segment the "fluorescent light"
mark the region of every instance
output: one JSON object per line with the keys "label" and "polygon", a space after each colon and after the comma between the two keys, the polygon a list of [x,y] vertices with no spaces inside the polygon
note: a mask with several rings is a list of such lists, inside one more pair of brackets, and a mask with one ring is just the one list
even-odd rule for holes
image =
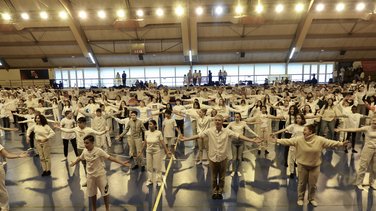
{"label": "fluorescent light", "polygon": [[366,6],[365,3],[361,2],[356,5],[356,10],[359,11],[363,11],[364,10]]}
{"label": "fluorescent light", "polygon": [[304,5],[301,3],[299,3],[295,5],[295,11],[298,12],[302,12],[304,9]]}
{"label": "fluorescent light", "polygon": [[345,8],[345,4],[343,3],[338,3],[336,6],[336,11],[339,12],[343,11]]}
{"label": "fluorescent light", "polygon": [[221,15],[223,12],[223,7],[221,6],[217,6],[215,9],[215,14],[217,15]]}
{"label": "fluorescent light", "polygon": [[65,11],[61,11],[60,13],[59,11],[59,17],[62,19],[67,19],[68,17],[67,13]]}
{"label": "fluorescent light", "polygon": [[256,7],[256,9],[255,9],[258,14],[259,12],[259,14],[263,12],[264,8],[262,4],[257,4]]}
{"label": "fluorescent light", "polygon": [[242,6],[241,5],[237,5],[235,9],[236,14],[241,15],[242,14],[244,10]]}
{"label": "fluorescent light", "polygon": [[136,11],[136,15],[139,17],[143,17],[144,15],[144,14],[143,10],[140,9]]}
{"label": "fluorescent light", "polygon": [[78,14],[81,19],[86,19],[87,17],[87,13],[84,11],[83,10],[79,11],[79,14]]}
{"label": "fluorescent light", "polygon": [[46,20],[47,18],[48,20],[48,13],[44,11],[42,11],[41,13],[40,11],[40,16],[41,18]]}
{"label": "fluorescent light", "polygon": [[292,58],[294,54],[296,49],[294,48],[296,47],[294,47],[291,52],[289,58],[290,60]]}
{"label": "fluorescent light", "polygon": [[189,61],[192,62],[192,52],[193,51],[189,50]]}
{"label": "fluorescent light", "polygon": [[120,18],[124,18],[125,16],[125,11],[121,9],[120,8],[117,12],[117,17]]}
{"label": "fluorescent light", "polygon": [[101,10],[97,12],[98,17],[102,19],[106,18],[106,14],[105,11]]}
{"label": "fluorescent light", "polygon": [[3,19],[8,21],[11,20],[11,15],[8,13],[3,13],[2,16]]}
{"label": "fluorescent light", "polygon": [[323,11],[325,9],[325,5],[322,3],[320,3],[316,5],[316,11],[319,12]]}
{"label": "fluorescent light", "polygon": [[158,8],[156,11],[156,15],[160,17],[164,15],[164,10],[162,8]]}
{"label": "fluorescent light", "polygon": [[178,5],[175,9],[175,14],[178,16],[182,16],[184,13],[184,8],[183,7],[179,5],[179,7]]}
{"label": "fluorescent light", "polygon": [[89,51],[88,55],[92,63],[95,64],[96,63],[94,59],[94,58],[90,52]]}
{"label": "fluorescent light", "polygon": [[275,7],[275,11],[278,13],[281,13],[284,9],[284,5],[283,4],[279,4]]}
{"label": "fluorescent light", "polygon": [[22,13],[21,14],[21,18],[25,20],[29,20],[30,18],[28,14],[29,13],[24,13],[26,12]]}
{"label": "fluorescent light", "polygon": [[202,15],[204,11],[204,9],[200,6],[201,7],[197,7],[195,11],[198,16]]}
{"label": "fluorescent light", "polygon": [[1,61],[0,62],[0,66],[2,66],[3,65]]}

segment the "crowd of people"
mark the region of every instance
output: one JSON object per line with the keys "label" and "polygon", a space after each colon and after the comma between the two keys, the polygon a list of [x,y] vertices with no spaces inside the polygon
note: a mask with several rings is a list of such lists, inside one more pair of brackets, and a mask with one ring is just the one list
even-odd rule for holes
{"label": "crowd of people", "polygon": [[[361,152],[356,188],[362,189],[364,175],[368,168],[373,176],[376,172],[376,116],[374,117],[376,93],[374,83],[355,82],[341,85],[335,84],[316,85],[299,83],[275,83],[269,86],[200,86],[177,88],[151,87],[87,90],[72,89],[60,90],[45,88],[15,89],[1,90],[0,113],[4,130],[13,130],[18,127],[21,135],[26,136],[30,147],[39,157],[42,168],[41,176],[46,177],[51,176],[51,163],[56,162],[50,151],[50,139],[59,138],[63,140],[64,157],[63,161],[67,161],[69,141],[77,158],[71,165],[75,165],[80,162],[84,165],[87,178],[82,186],[87,188],[88,195],[95,209],[97,187],[101,192],[108,210],[108,196],[109,192],[103,160],[107,159],[128,167],[133,171],[147,171],[146,186],[156,182],[157,186],[162,186],[162,167],[164,155],[175,160],[177,145],[195,139],[196,155],[195,165],[210,165],[212,180],[212,199],[223,199],[226,171],[232,176],[242,176],[242,165],[245,142],[250,142],[257,150],[257,156],[268,156],[273,143],[286,145],[285,156],[285,163],[290,180],[298,177],[298,206],[304,205],[304,194],[308,185],[308,201],[314,206],[318,205],[315,196],[317,179],[320,171],[322,149],[338,147],[344,153],[356,153]],[[115,141],[121,141],[129,145],[129,160],[121,161],[110,155],[111,147]],[[190,83],[201,85],[201,73],[196,71],[186,80]],[[2,207],[8,207],[5,185],[0,190],[0,202]],[[24,153],[17,155],[8,152],[0,145],[1,155],[8,158],[26,157]],[[361,132],[365,134],[364,149],[356,149],[356,141],[362,137]],[[221,72],[221,83],[226,85],[226,76]],[[376,189],[372,175],[370,187]],[[0,172],[2,184],[6,176]],[[191,127],[186,127],[189,120]],[[154,172],[157,180],[153,181]]]}

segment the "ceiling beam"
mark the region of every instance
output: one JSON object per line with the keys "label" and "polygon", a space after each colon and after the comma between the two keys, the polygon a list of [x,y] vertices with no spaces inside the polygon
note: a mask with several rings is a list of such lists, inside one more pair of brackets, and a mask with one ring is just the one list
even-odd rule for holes
{"label": "ceiling beam", "polygon": [[81,26],[79,22],[78,22],[71,3],[70,0],[59,0],[60,4],[61,4],[68,14],[69,20],[68,19],[68,24],[80,48],[84,56],[90,60],[89,56],[89,52],[91,54],[93,59],[95,63],[95,65],[98,70],[98,72],[100,68],[99,63],[89,43],[85,33]]}

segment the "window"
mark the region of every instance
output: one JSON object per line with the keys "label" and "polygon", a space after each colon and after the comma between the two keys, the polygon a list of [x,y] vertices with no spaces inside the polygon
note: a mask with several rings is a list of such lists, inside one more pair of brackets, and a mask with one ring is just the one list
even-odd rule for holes
{"label": "window", "polygon": [[254,75],[254,65],[252,64],[243,64],[239,65],[239,75],[242,76],[247,76]]}
{"label": "window", "polygon": [[173,85],[171,86],[175,86],[175,67],[173,66],[162,66],[160,67],[161,69],[161,77],[160,82],[157,81],[157,83],[161,83],[163,84],[162,79],[162,77],[168,76],[173,78]]}
{"label": "window", "polygon": [[285,70],[286,70],[285,64],[271,64],[270,67],[270,74],[273,75],[283,75],[285,74]]}
{"label": "window", "polygon": [[302,64],[296,63],[290,63],[288,66],[288,74],[301,74],[303,73]]}
{"label": "window", "polygon": [[315,74],[316,76],[318,73],[318,66],[316,64],[312,64],[311,67],[311,75]]}
{"label": "window", "polygon": [[62,79],[62,74],[61,76],[62,73],[61,72],[63,71],[59,70],[55,70],[55,78],[57,81]]}
{"label": "window", "polygon": [[77,70],[76,69],[77,79],[77,83],[78,87],[84,87],[84,79],[83,70],[81,69]]}
{"label": "window", "polygon": [[[115,74],[114,68],[101,68],[100,71],[100,78],[103,79],[114,79],[116,75]],[[121,73],[119,73],[120,75],[121,78]]]}
{"label": "window", "polygon": [[[189,72],[190,68],[189,66],[176,66],[176,77],[183,77],[185,75]],[[163,77],[166,77],[166,75],[163,75]]]}
{"label": "window", "polygon": [[70,87],[75,87],[77,86],[76,75],[76,70],[71,70],[69,71],[70,77]]}
{"label": "window", "polygon": [[134,81],[139,80],[140,80],[144,81],[145,79],[145,71],[144,73],[145,68],[143,67],[130,67],[130,78],[134,80]]}
{"label": "window", "polygon": [[269,71],[270,65],[268,64],[256,64],[255,67],[255,75],[264,75],[268,76],[269,75]]}
{"label": "window", "polygon": [[325,74],[326,72],[326,64],[320,64],[319,67],[319,74]]}
{"label": "window", "polygon": [[62,71],[63,87],[66,88],[70,87],[69,82],[69,70],[62,70]]}
{"label": "window", "polygon": [[294,75],[290,75],[288,76],[292,78],[289,80],[296,81],[300,81],[301,83],[302,79],[302,76],[304,75],[300,74],[296,74]]}
{"label": "window", "polygon": [[154,80],[158,83],[160,83],[160,67],[145,67],[146,79],[147,82],[151,81],[152,83]]}
{"label": "window", "polygon": [[218,74],[221,69],[221,72],[223,72],[223,66],[221,65],[208,65],[208,70],[211,70],[213,78],[213,80],[214,82],[217,78],[218,80]]}

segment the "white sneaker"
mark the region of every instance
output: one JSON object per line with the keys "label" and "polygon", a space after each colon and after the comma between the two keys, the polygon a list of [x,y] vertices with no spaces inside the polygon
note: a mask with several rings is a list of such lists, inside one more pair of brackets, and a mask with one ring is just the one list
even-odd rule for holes
{"label": "white sneaker", "polygon": [[238,171],[237,173],[240,178],[242,175],[242,173]]}
{"label": "white sneaker", "polygon": [[318,204],[315,200],[311,200],[310,203],[312,206],[317,207],[318,205]]}
{"label": "white sneaker", "polygon": [[197,160],[196,163],[196,165],[198,165],[202,163],[202,161],[201,160]]}
{"label": "white sneaker", "polygon": [[160,181],[157,182],[157,187],[161,187],[162,186],[162,182]]}
{"label": "white sneaker", "polygon": [[67,158],[66,157],[62,159],[61,162],[63,162],[67,161]]}
{"label": "white sneaker", "polygon": [[146,186],[148,186],[152,184],[153,184],[151,180],[147,180],[146,182]]}
{"label": "white sneaker", "polygon": [[87,182],[84,182],[82,185],[82,187],[87,187]]}
{"label": "white sneaker", "polygon": [[298,206],[303,206],[304,205],[304,201],[302,200],[298,200],[297,203]]}
{"label": "white sneaker", "polygon": [[232,178],[235,174],[235,172],[232,172],[230,175]]}

